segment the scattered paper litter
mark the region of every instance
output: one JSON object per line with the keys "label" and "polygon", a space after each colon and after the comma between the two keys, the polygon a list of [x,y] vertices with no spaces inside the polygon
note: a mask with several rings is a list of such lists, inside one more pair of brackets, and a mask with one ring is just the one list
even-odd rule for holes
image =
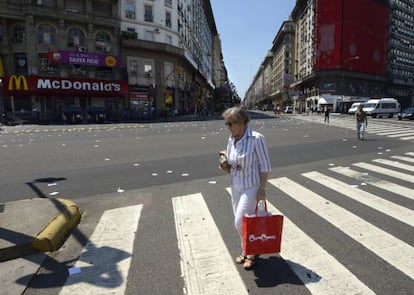
{"label": "scattered paper litter", "polygon": [[49,193],[49,195],[54,196],[54,195],[58,195],[60,193],[58,192],[53,192]]}
{"label": "scattered paper litter", "polygon": [[120,193],[124,192],[124,189],[119,188],[118,187],[117,192]]}
{"label": "scattered paper litter", "polygon": [[155,173],[152,173],[152,176],[157,176],[159,174]]}
{"label": "scattered paper litter", "polygon": [[190,175],[187,173],[182,173],[184,174],[180,174],[184,177],[186,177]]}
{"label": "scattered paper litter", "polygon": [[48,184],[49,188],[51,186],[56,186],[58,184],[56,183],[50,183]]}
{"label": "scattered paper litter", "polygon": [[167,174],[170,174],[174,171],[171,170],[166,171]]}
{"label": "scattered paper litter", "polygon": [[141,164],[137,163],[132,164],[135,166],[139,166]]}
{"label": "scattered paper litter", "polygon": [[210,181],[207,183],[212,184],[216,184],[216,181]]}

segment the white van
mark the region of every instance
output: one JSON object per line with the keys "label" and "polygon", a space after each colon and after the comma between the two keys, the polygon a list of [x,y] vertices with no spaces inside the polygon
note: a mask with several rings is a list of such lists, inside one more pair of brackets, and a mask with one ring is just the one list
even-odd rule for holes
{"label": "white van", "polygon": [[381,99],[372,99],[365,103],[363,109],[366,113],[374,118],[383,116],[387,116],[391,119],[395,113],[396,114],[400,112],[401,107],[399,103],[396,99],[392,98],[383,98]]}
{"label": "white van", "polygon": [[349,114],[355,114],[355,113],[358,109],[358,107],[362,104],[364,103],[362,102],[356,102],[352,104],[348,111]]}

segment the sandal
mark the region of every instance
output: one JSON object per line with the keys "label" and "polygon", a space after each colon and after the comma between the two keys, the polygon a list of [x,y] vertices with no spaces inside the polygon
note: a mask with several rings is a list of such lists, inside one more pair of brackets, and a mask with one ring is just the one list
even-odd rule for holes
{"label": "sandal", "polygon": [[241,254],[242,255],[237,256],[235,259],[235,260],[237,264],[243,264],[245,262],[246,256]]}
{"label": "sandal", "polygon": [[254,256],[246,256],[244,262],[243,266],[245,270],[249,270],[252,269],[256,261],[255,262],[256,257]]}

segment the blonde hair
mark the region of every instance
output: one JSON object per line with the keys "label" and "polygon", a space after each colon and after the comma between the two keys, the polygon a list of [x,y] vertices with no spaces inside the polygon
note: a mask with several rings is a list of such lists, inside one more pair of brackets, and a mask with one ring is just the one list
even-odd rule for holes
{"label": "blonde hair", "polygon": [[227,109],[223,112],[222,117],[225,121],[231,121],[237,123],[241,123],[245,125],[247,125],[250,120],[250,119],[246,111],[243,109],[239,107],[233,107],[228,109]]}

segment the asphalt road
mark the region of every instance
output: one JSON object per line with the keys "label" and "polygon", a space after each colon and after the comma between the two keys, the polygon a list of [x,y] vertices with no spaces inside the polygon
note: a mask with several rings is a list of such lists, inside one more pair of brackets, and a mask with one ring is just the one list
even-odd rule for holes
{"label": "asphalt road", "polygon": [[[62,249],[48,257],[24,294],[57,294],[67,278],[67,268],[74,265],[84,246],[90,239],[102,215],[108,210],[142,204],[143,209],[137,231],[125,294],[183,294],[184,283],[179,262],[180,252],[178,248],[171,202],[172,198],[201,192],[231,256],[237,255],[240,250],[232,223],[230,203],[225,190],[229,179],[217,169],[218,151],[225,147],[229,133],[221,120],[87,126],[17,126],[0,133],[0,172],[1,202],[37,197],[61,197],[73,200],[83,209],[84,215],[81,223]],[[414,244],[412,227],[357,202],[349,200],[328,186],[321,186],[301,175],[306,172],[318,171],[345,181],[347,177],[334,175],[330,168],[351,165],[358,162],[369,162],[377,158],[414,152],[413,141],[368,133],[364,141],[357,141],[355,131],[342,127],[351,118],[331,116],[331,124],[320,124],[324,117],[310,117],[305,120],[302,116],[288,115],[273,116],[270,112],[253,114],[251,126],[265,135],[269,150],[273,169],[271,177],[276,179],[287,177],[327,198],[326,203],[336,203],[401,240],[412,248]],[[294,198],[270,185],[267,198],[296,225],[310,236],[376,294],[408,294],[414,287],[412,279],[397,268],[348,236],[313,212]],[[261,260],[261,267],[253,272],[240,271],[240,275],[250,294],[320,294],[317,289],[321,278],[304,283],[293,270],[299,266],[288,259],[271,258]],[[367,191],[414,211],[413,201],[373,187]],[[411,128],[413,123],[384,119],[370,121],[369,128],[382,125]],[[413,185],[402,181],[396,182],[413,190]],[[25,278],[16,278],[16,284],[23,284]]]}

